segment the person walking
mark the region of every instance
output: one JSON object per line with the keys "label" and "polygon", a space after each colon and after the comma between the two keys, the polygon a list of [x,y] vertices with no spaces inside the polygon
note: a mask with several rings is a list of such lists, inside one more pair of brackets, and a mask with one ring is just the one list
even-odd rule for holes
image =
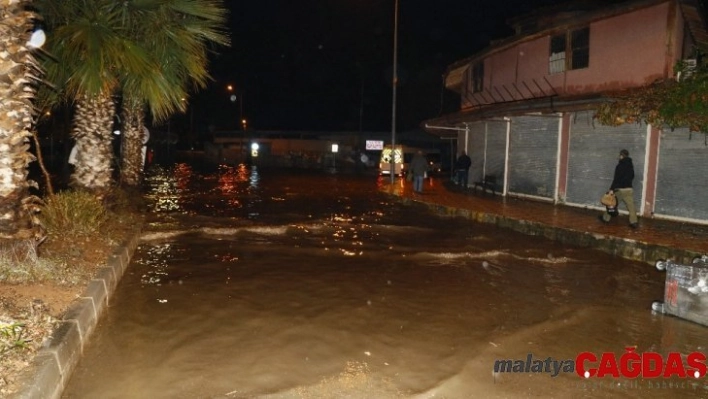
{"label": "person walking", "polygon": [[[610,191],[614,192],[618,205],[620,200],[624,203],[629,213],[629,226],[634,229],[638,228],[638,219],[634,203],[633,194],[633,186],[634,171],[632,159],[629,157],[629,153],[626,149],[622,149],[619,155],[619,161],[615,168],[613,180],[610,187]],[[606,210],[603,214],[598,217],[603,223],[609,223],[611,216]]]}
{"label": "person walking", "polygon": [[456,168],[458,184],[462,186],[465,190],[468,186],[469,168],[471,167],[471,158],[467,155],[465,151],[462,151],[456,162]]}
{"label": "person walking", "polygon": [[418,150],[411,161],[410,166],[408,173],[411,173],[413,177],[413,188],[414,192],[418,193],[422,193],[423,189],[423,185],[424,179],[428,169],[428,163],[421,150]]}

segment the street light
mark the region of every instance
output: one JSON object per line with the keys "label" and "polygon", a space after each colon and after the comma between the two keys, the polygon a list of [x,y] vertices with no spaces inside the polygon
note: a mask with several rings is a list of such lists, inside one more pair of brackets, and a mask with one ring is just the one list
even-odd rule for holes
{"label": "street light", "polygon": [[239,119],[241,122],[242,130],[246,130],[245,126],[246,124],[245,120],[243,117],[243,110],[244,96],[242,91],[239,96],[239,93],[234,91],[233,85],[227,85],[227,89],[231,94],[229,98],[231,102],[237,102],[238,100],[239,106]]}
{"label": "street light", "polygon": [[337,170],[336,169],[336,156],[338,152],[339,147],[338,144],[332,144],[331,147],[331,151],[333,154],[333,169]]}
{"label": "street light", "polygon": [[[398,81],[397,68],[398,38],[398,18],[399,0],[395,0],[394,17],[393,62],[392,89],[392,115],[391,150],[393,155],[395,152],[396,130],[396,120],[397,86]],[[390,172],[391,184],[395,184],[395,167],[394,156],[392,156],[390,162]]]}

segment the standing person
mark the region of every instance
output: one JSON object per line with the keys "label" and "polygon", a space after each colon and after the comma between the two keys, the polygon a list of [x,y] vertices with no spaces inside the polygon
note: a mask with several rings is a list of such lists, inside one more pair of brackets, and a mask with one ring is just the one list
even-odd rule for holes
{"label": "standing person", "polygon": [[411,161],[410,166],[408,173],[412,173],[414,186],[413,187],[414,192],[418,193],[422,193],[423,189],[423,182],[428,169],[428,163],[421,150],[418,150]]}
{"label": "standing person", "polygon": [[464,189],[466,189],[468,185],[469,168],[471,167],[471,158],[467,155],[465,151],[462,151],[456,162],[456,167],[458,182],[462,187]]}
{"label": "standing person", "polygon": [[[633,160],[629,157],[629,153],[626,149],[620,150],[619,161],[615,169],[612,183],[609,191],[613,191],[619,204],[620,199],[625,205],[629,213],[629,226],[635,230],[638,226],[638,219],[636,213],[633,197],[633,190],[632,186],[634,175]],[[609,223],[611,216],[606,210],[599,218],[604,223]]]}

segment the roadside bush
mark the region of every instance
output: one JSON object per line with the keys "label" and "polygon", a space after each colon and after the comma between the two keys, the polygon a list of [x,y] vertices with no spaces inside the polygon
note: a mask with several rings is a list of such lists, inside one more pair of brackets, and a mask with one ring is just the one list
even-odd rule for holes
{"label": "roadside bush", "polygon": [[16,242],[10,250],[0,251],[0,283],[9,283],[13,284],[47,282],[55,284],[73,286],[87,281],[97,268],[104,264],[112,249],[126,238],[141,222],[141,216],[129,208],[137,209],[139,196],[120,193],[109,202],[100,200],[88,192],[67,190],[48,197],[40,208],[39,219],[47,233],[46,239],[37,247],[36,242]]}
{"label": "roadside bush", "polygon": [[49,234],[72,235],[81,235],[92,234],[98,232],[108,220],[109,216],[102,202],[90,193],[80,191],[68,190],[54,195],[48,198],[39,215],[39,218]]}

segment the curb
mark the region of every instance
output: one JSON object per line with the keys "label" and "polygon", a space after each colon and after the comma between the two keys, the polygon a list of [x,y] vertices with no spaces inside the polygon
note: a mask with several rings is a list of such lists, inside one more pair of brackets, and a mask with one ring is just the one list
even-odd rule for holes
{"label": "curb", "polygon": [[417,203],[426,205],[429,209],[440,216],[457,217],[463,217],[481,223],[490,224],[532,236],[540,236],[550,240],[562,243],[595,249],[625,259],[642,262],[654,265],[657,260],[664,259],[671,259],[675,262],[685,264],[691,264],[696,257],[702,257],[701,253],[695,251],[680,249],[604,234],[559,227],[538,222],[512,218],[496,214],[459,208],[417,200],[394,194],[405,204]]}
{"label": "curb", "polygon": [[126,269],[139,241],[140,229],[136,229],[128,240],[115,249],[106,262],[106,266],[99,269],[96,275],[89,283],[83,294],[74,301],[43,346],[32,361],[28,370],[21,376],[19,391],[11,398],[22,399],[56,399],[60,398],[82,354],[84,348],[95,328],[101,316],[107,308],[109,301]]}

